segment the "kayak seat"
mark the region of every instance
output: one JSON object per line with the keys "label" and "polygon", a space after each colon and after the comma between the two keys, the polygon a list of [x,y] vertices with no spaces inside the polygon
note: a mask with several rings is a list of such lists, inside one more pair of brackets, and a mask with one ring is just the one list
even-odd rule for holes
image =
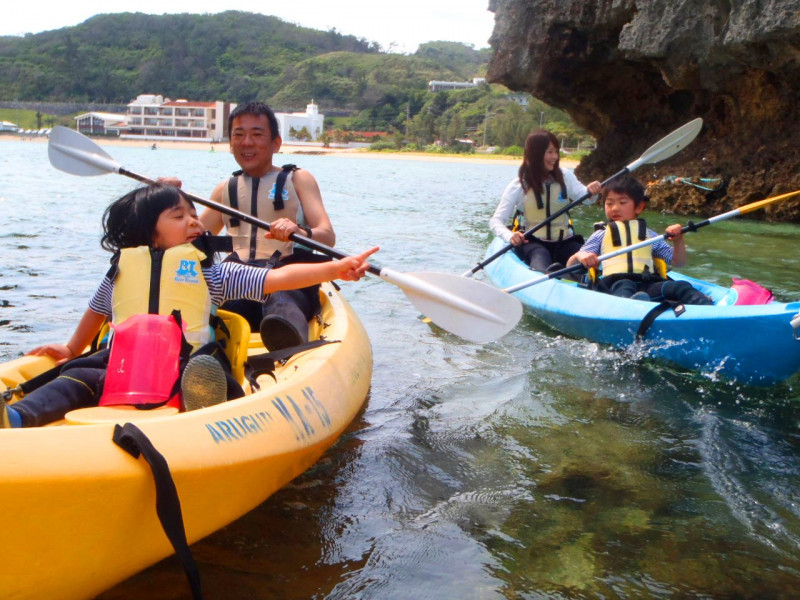
{"label": "kayak seat", "polygon": [[[663,279],[668,279],[668,266],[664,259],[658,258],[654,258],[653,261],[656,273]],[[595,289],[597,285],[598,275],[598,270],[594,267],[588,269],[586,276],[586,282],[589,288]]]}
{"label": "kayak seat", "polygon": [[68,425],[82,425],[115,422],[125,422],[145,420],[174,415],[178,414],[178,408],[165,405],[154,409],[140,410],[130,405],[114,405],[112,406],[99,406],[76,409],[68,412],[64,418]]}
{"label": "kayak seat", "polygon": [[243,382],[245,378],[245,365],[248,354],[248,348],[251,335],[251,329],[246,319],[239,314],[223,310],[218,310],[217,315],[225,326],[218,326],[216,330],[216,340],[223,342],[225,353],[231,365],[232,374],[237,381]]}

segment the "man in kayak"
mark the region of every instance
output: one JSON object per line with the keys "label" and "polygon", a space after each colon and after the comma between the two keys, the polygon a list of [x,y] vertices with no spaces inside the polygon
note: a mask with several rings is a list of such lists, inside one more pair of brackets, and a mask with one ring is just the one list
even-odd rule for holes
{"label": "man in kayak", "polygon": [[608,222],[604,228],[594,232],[577,253],[570,257],[568,266],[580,263],[590,270],[601,266],[602,272],[597,281],[596,290],[620,297],[649,301],[670,301],[683,304],[714,304],[710,298],[692,287],[688,282],[668,280],[666,275],[667,265],[680,267],[686,264],[687,256],[681,223],[668,226],[664,235],[672,240],[673,247],[663,240],[605,260],[602,265],[597,257],[659,235],[647,228],[644,219],[638,218],[645,208],[647,200],[643,186],[633,176],[625,176],[611,182],[604,187],[601,198]]}
{"label": "man in kayak", "polygon": [[[297,247],[288,237],[292,234],[306,236],[329,246],[335,246],[335,233],[324,206],[317,181],[309,172],[290,165],[280,167],[273,165],[273,157],[280,149],[282,142],[275,114],[266,103],[252,102],[235,107],[228,119],[231,152],[241,169],[216,186],[211,196],[212,200],[271,223],[269,232],[265,232],[244,222],[211,209],[204,210],[200,217],[207,230],[217,235],[224,227],[233,239],[234,252],[228,259],[259,266],[271,265],[277,268],[294,262],[319,262],[331,259]],[[246,300],[231,302],[222,308],[244,315],[253,331],[259,330],[265,347],[272,350],[296,346],[308,341],[308,323],[320,310],[318,286],[272,294],[263,304]],[[165,177],[159,180],[180,187],[180,180]]]}

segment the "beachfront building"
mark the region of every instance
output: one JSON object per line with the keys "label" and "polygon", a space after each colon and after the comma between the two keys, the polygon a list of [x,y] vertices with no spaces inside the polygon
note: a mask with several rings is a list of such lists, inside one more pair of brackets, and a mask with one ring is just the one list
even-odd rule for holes
{"label": "beachfront building", "polygon": [[0,131],[4,131],[15,132],[19,131],[19,126],[14,123],[7,121],[0,121]]}
{"label": "beachfront building", "polygon": [[279,126],[279,131],[283,141],[287,143],[308,142],[313,142],[317,141],[323,132],[324,115],[318,113],[318,106],[312,101],[306,107],[306,112],[284,113],[275,113]]}
{"label": "beachfront building", "polygon": [[523,107],[529,106],[531,97],[529,94],[523,93],[511,93],[506,95],[506,98],[518,104]]}
{"label": "beachfront building", "polygon": [[84,134],[97,135],[119,134],[119,128],[125,126],[127,116],[123,114],[100,112],[88,112],[75,117],[77,131]]}
{"label": "beachfront building", "polygon": [[219,101],[211,102],[199,102],[182,99],[173,101],[160,95],[141,94],[127,106],[126,123],[121,123],[118,128],[121,138],[128,139],[216,142],[228,137],[227,126],[227,119],[236,104]]}
{"label": "beachfront building", "polygon": [[433,92],[458,90],[459,89],[466,89],[478,87],[486,83],[486,79],[477,77],[470,81],[463,82],[445,81],[433,80],[428,82],[429,90]]}

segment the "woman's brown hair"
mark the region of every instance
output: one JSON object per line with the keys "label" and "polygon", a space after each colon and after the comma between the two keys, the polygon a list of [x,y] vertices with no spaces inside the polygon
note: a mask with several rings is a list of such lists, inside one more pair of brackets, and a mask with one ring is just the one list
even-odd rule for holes
{"label": "woman's brown hair", "polygon": [[543,160],[546,151],[551,143],[560,154],[560,143],[554,134],[546,130],[540,129],[529,134],[526,139],[524,153],[523,162],[519,169],[519,180],[524,191],[533,190],[542,194],[544,187],[544,181],[549,175],[565,189],[565,185],[563,175],[559,166],[560,158],[556,162],[551,173],[545,172]]}

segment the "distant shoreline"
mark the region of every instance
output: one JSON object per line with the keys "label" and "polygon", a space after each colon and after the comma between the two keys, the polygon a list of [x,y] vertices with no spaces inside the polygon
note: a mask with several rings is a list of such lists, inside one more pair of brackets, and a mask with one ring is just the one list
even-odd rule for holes
{"label": "distant shoreline", "polygon": [[[481,155],[473,154],[439,154],[420,152],[375,152],[362,148],[331,148],[283,143],[279,154],[297,155],[351,157],[371,159],[410,160],[437,162],[446,162],[492,164],[517,165],[521,164],[521,157]],[[155,142],[156,146],[174,149],[210,152],[212,147],[215,152],[229,153],[229,145],[223,142],[217,143],[160,140]],[[99,146],[152,147],[154,141],[111,138],[92,138]],[[47,138],[42,137],[22,138],[17,135],[2,135],[0,141],[20,141],[38,143],[46,142]],[[578,165],[578,161],[562,158],[560,163],[562,167],[573,168]]]}

